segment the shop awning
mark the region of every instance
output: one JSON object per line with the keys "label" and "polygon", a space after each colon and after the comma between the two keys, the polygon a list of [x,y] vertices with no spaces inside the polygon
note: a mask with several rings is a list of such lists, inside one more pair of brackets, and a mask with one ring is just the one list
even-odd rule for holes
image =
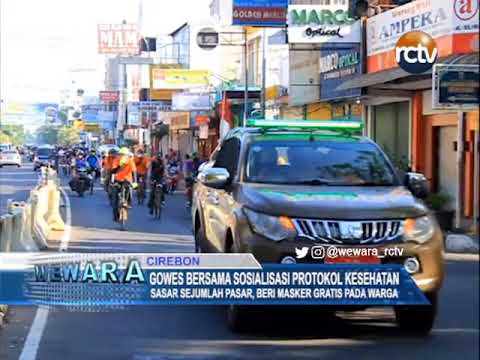
{"label": "shop awning", "polygon": [[[419,75],[413,75],[398,67],[399,68],[390,69],[378,72],[368,74],[364,74],[344,82],[335,89],[337,91],[368,87],[377,85],[381,85],[401,79],[402,79],[402,82],[417,81],[419,77],[432,74],[432,69]],[[479,64],[479,53],[471,53],[473,54],[456,55],[452,55],[439,60],[438,64],[461,64],[465,65],[470,64]]]}

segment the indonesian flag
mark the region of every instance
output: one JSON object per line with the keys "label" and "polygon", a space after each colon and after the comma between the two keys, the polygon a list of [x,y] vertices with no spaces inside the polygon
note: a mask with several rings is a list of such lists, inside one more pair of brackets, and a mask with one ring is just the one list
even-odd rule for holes
{"label": "indonesian flag", "polygon": [[230,129],[234,128],[233,119],[233,115],[231,109],[231,102],[230,100],[226,98],[225,94],[224,94],[221,105],[221,109],[220,132],[220,139],[223,139],[226,135]]}

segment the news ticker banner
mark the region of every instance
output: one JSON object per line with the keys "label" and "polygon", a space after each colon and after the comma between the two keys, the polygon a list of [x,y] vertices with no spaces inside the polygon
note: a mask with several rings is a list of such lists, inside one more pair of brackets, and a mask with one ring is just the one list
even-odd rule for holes
{"label": "news ticker banner", "polygon": [[290,265],[268,264],[261,266],[251,254],[72,254],[19,254],[0,254],[0,304],[95,307],[142,305],[194,304],[203,305],[241,304],[248,305],[371,305],[376,306],[428,304],[427,300],[401,265],[324,264],[294,264]]}

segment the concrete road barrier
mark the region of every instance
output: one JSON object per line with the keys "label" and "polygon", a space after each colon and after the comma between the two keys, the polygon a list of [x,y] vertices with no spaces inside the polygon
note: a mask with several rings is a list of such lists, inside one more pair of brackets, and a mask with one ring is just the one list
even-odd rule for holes
{"label": "concrete road barrier", "polygon": [[15,251],[27,251],[29,252],[38,251],[39,249],[32,237],[31,230],[31,205],[27,203],[23,202],[13,202],[9,205],[8,212],[14,216],[14,230],[12,250]]}
{"label": "concrete road barrier", "polygon": [[48,207],[46,215],[46,221],[51,230],[60,231],[65,231],[65,225],[63,220],[60,214],[60,197],[61,199],[60,192],[56,184],[47,184],[48,194]]}
{"label": "concrete road barrier", "polygon": [[13,227],[13,215],[9,214],[3,214],[0,219],[0,252],[12,252],[12,235],[14,230]]}

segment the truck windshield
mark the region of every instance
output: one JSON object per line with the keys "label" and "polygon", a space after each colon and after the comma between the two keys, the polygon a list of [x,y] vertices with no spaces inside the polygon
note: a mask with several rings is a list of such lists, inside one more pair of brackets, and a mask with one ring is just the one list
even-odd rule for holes
{"label": "truck windshield", "polygon": [[372,144],[334,141],[260,141],[252,144],[248,151],[246,169],[246,182],[285,184],[314,185],[350,186],[387,186],[396,185],[396,178],[391,168],[388,164],[383,154]]}
{"label": "truck windshield", "polygon": [[51,149],[47,148],[39,148],[37,151],[37,155],[43,157],[50,156],[52,151]]}

